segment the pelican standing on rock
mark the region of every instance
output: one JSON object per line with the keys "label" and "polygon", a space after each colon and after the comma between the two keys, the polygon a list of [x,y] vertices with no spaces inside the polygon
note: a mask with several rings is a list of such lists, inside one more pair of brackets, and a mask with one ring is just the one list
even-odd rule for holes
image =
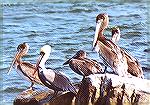
{"label": "pelican standing on rock", "polygon": [[38,75],[36,71],[34,77],[33,74],[36,68],[36,66],[28,62],[25,62],[21,60],[22,57],[26,55],[29,49],[29,45],[27,43],[23,43],[19,45],[18,44],[17,51],[17,52],[13,60],[9,70],[8,73],[9,74],[13,67],[15,67],[18,73],[26,80],[31,82],[31,85],[30,87],[32,90],[32,86],[34,85],[34,83],[42,84],[39,78],[38,79]]}
{"label": "pelican standing on rock", "polygon": [[97,61],[88,59],[86,56],[86,52],[82,50],[79,50],[75,55],[63,64],[64,65],[69,64],[70,68],[75,72],[78,74],[83,76],[83,77],[87,76],[91,74],[100,73],[104,72],[103,71],[102,67]]}
{"label": "pelican standing on rock", "polygon": [[51,50],[51,46],[48,45],[44,45],[41,49],[39,58],[36,65],[37,69],[36,70],[38,71],[38,75],[43,84],[47,87],[54,90],[54,96],[57,95],[58,91],[68,91],[72,92],[76,94],[76,89],[71,83],[69,79],[64,75],[59,72],[57,72],[51,69],[48,69],[45,67],[45,63],[49,57]]}
{"label": "pelican standing on rock", "polygon": [[93,49],[94,49],[98,52],[99,52],[100,55],[104,62],[106,68],[107,68],[106,65],[108,65],[114,72],[120,76],[126,76],[128,75],[127,68],[128,70],[127,60],[125,56],[124,52],[122,52],[119,46],[118,46],[110,40],[105,38],[104,33],[104,31],[107,27],[109,22],[109,18],[107,14],[103,13],[105,14],[99,14],[96,18],[96,29],[94,38],[93,43]]}
{"label": "pelican standing on rock", "polygon": [[[127,52],[123,49],[121,47],[121,49],[125,54],[126,60],[127,58],[128,70],[127,71],[132,75],[140,78],[144,78],[143,72],[140,64],[137,59],[133,57]],[[115,43],[117,44],[118,40],[119,42],[120,37],[121,33],[120,35],[120,31],[119,27],[113,27],[112,30],[112,39],[111,40]]]}

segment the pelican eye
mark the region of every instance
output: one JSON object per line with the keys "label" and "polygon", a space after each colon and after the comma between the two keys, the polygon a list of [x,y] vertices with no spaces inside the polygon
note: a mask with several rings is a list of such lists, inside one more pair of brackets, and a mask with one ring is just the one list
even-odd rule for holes
{"label": "pelican eye", "polygon": [[100,18],[104,20],[106,18],[103,16]]}
{"label": "pelican eye", "polygon": [[120,30],[116,29],[116,33],[119,33],[119,31]]}
{"label": "pelican eye", "polygon": [[40,55],[44,55],[46,53],[42,51],[41,50]]}
{"label": "pelican eye", "polygon": [[22,44],[21,44],[17,47],[17,51],[21,51],[25,49],[26,47],[25,43]]}

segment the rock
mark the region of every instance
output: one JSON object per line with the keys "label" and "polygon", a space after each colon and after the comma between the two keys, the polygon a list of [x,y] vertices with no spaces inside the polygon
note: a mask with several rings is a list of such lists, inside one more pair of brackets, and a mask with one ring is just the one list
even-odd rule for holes
{"label": "rock", "polygon": [[83,79],[78,85],[79,85],[79,89],[77,95],[74,94],[70,92],[59,92],[57,96],[53,97],[54,90],[45,89],[41,89],[41,88],[33,90],[26,90],[21,93],[16,97],[14,101],[14,105],[139,105],[146,105],[150,104],[150,80],[142,79],[135,77],[132,78],[122,77],[112,74],[94,74],[96,75],[91,75]]}
{"label": "rock", "polygon": [[89,78],[90,78],[92,82],[92,86],[95,86],[98,91],[99,88],[100,92],[99,94],[97,90],[99,97],[95,103],[94,105],[109,105],[109,103],[115,105],[128,105],[132,103],[132,105],[138,105],[136,104],[142,105],[146,105],[150,104],[150,80],[138,78],[136,77],[126,78],[128,77],[122,77],[112,74],[97,74],[93,75],[90,75]]}
{"label": "rock", "polygon": [[43,105],[69,105],[71,104],[73,99],[75,95],[74,93],[68,92],[59,92],[58,95],[59,96],[57,96],[53,98],[52,99],[54,91],[52,90],[47,90],[49,89],[43,90],[40,89],[36,90],[28,90],[30,89],[26,90],[21,93],[16,97],[14,101],[14,105],[40,105],[38,104]]}
{"label": "rock", "polygon": [[89,78],[84,78],[81,83],[79,89],[79,90],[75,99],[75,105],[87,105],[92,102],[91,99],[92,101],[92,96],[94,92],[95,87],[93,86],[92,85],[92,84]]}
{"label": "rock", "polygon": [[73,103],[73,99],[75,95],[74,93],[70,92],[65,92],[67,93],[63,93],[58,96],[55,98],[45,103],[44,105],[46,104],[47,105],[71,105]]}

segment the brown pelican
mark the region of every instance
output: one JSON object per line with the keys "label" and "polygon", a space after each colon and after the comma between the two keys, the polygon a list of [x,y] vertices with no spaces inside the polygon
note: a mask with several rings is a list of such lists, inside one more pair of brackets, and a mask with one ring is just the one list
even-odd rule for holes
{"label": "brown pelican", "polygon": [[83,77],[87,76],[91,74],[100,73],[102,73],[103,70],[102,67],[97,61],[88,59],[86,56],[86,52],[82,50],[79,50],[75,55],[63,64],[64,65],[69,64],[69,65],[72,70],[80,75],[84,76]]}
{"label": "brown pelican", "polygon": [[27,54],[29,47],[30,46],[26,43],[21,43],[23,44],[18,45],[17,50],[17,52],[13,60],[9,70],[8,73],[9,74],[12,69],[12,67],[16,66],[15,67],[16,69],[19,74],[25,79],[31,82],[31,84],[30,88],[32,89],[32,87],[34,84],[35,83],[42,84],[38,77],[38,75],[36,71],[34,77],[33,74],[36,68],[36,66],[28,62],[25,62],[20,59]]}
{"label": "brown pelican", "polygon": [[[127,58],[128,70],[127,71],[132,75],[140,78],[144,78],[143,72],[140,64],[137,59],[132,56],[127,52],[123,49],[121,47],[121,49],[125,54],[126,60]],[[113,27],[112,30],[112,39],[111,40],[115,43],[117,44],[118,40],[119,42],[120,36],[120,31],[119,27]]]}
{"label": "brown pelican", "polygon": [[93,48],[98,52],[99,52],[100,55],[103,60],[105,65],[107,65],[112,68],[113,71],[120,76],[127,76],[128,74],[127,70],[128,68],[127,62],[124,52],[122,52],[119,46],[118,46],[110,40],[105,38],[105,36],[103,35],[105,28],[107,28],[109,22],[109,18],[107,14],[103,13],[105,14],[99,14],[96,18],[96,29],[94,38],[93,43]]}
{"label": "brown pelican", "polygon": [[57,95],[58,91],[70,91],[76,94],[76,89],[71,83],[69,79],[64,75],[59,72],[53,71],[55,70],[45,68],[45,63],[49,57],[51,50],[51,46],[47,45],[44,45],[41,49],[39,58],[36,65],[37,69],[36,70],[38,71],[38,75],[42,83],[47,87],[54,90],[54,96]]}

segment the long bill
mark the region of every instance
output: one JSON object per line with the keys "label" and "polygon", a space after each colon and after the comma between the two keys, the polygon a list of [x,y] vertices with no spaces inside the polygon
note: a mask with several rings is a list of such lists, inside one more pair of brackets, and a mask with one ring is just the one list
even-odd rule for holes
{"label": "long bill", "polygon": [[70,60],[74,58],[77,58],[79,56],[75,54],[75,55],[68,60],[64,63],[62,64],[65,65],[69,64]]}
{"label": "long bill", "polygon": [[65,65],[69,64],[69,61],[73,58],[71,58],[64,63],[62,64]]}
{"label": "long bill", "polygon": [[40,51],[40,55],[38,59],[36,64],[36,68],[33,74],[33,77],[34,75],[37,71],[41,62],[41,60],[42,60],[45,53],[41,52]]}
{"label": "long bill", "polygon": [[96,24],[96,29],[94,38],[93,43],[93,50],[95,48],[97,40],[98,40],[98,37],[99,33],[102,23],[103,20],[101,19],[102,20],[98,20]]}
{"label": "long bill", "polygon": [[19,57],[19,53],[21,52],[17,52],[15,55],[15,57],[14,57],[10,67],[7,73],[9,75],[16,61]]}

